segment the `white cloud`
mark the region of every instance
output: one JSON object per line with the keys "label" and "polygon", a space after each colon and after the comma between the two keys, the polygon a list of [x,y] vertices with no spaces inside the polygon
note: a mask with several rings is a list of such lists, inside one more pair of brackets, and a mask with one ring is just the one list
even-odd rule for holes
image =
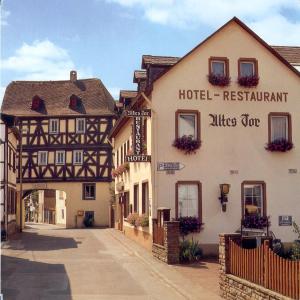
{"label": "white cloud", "polygon": [[188,29],[204,25],[216,28],[223,24],[234,16],[236,16],[244,21],[269,43],[300,44],[300,17],[294,21],[282,14],[283,9],[293,11],[293,15],[300,15],[300,0],[253,0],[249,1],[241,0],[150,0],[104,0],[110,3],[116,3],[129,9],[137,8],[143,10],[143,16],[152,22],[167,25]]}
{"label": "white cloud", "polygon": [[108,87],[108,90],[112,96],[115,100],[119,99],[119,94],[121,89],[117,87]]}
{"label": "white cloud", "polygon": [[[67,50],[60,47],[48,40],[40,41],[36,40],[31,44],[24,43],[20,48],[16,50],[15,54],[1,61],[1,68],[4,70],[9,70],[15,72],[14,79],[17,80],[68,80],[70,70],[76,69],[74,64]],[[90,69],[78,69],[78,77],[84,78],[88,77],[92,77]]]}
{"label": "white cloud", "polygon": [[9,12],[11,11],[8,11],[2,8],[1,11],[0,18],[0,22],[1,26],[5,26],[9,24],[8,23],[7,20],[11,13]]}

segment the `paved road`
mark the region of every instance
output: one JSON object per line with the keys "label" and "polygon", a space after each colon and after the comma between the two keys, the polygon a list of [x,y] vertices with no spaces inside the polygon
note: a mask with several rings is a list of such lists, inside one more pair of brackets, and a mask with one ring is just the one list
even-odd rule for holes
{"label": "paved road", "polygon": [[49,225],[35,224],[29,226],[19,237],[4,244],[2,250],[2,291],[5,300],[83,300],[113,300],[168,299],[176,300],[183,299],[220,299],[217,294],[197,285],[180,274],[177,267],[173,268],[152,258],[151,255],[117,231],[110,229],[80,229],[68,230]]}

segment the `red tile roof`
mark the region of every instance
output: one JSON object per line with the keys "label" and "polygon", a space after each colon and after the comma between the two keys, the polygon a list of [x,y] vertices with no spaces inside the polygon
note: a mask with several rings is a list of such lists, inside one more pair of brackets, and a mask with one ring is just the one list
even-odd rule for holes
{"label": "red tile roof", "polygon": [[272,48],[276,50],[281,56],[287,60],[290,64],[295,65],[300,65],[300,47],[294,46],[272,46]]}

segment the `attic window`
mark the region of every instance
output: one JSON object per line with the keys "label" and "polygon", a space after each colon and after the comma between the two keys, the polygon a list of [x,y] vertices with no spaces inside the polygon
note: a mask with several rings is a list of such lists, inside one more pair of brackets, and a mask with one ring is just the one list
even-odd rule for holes
{"label": "attic window", "polygon": [[32,102],[31,109],[36,110],[40,109],[42,104],[42,99],[37,95],[36,95],[32,98]]}
{"label": "attic window", "polygon": [[75,109],[79,106],[79,99],[76,95],[72,94],[70,97],[70,105],[69,103],[70,108]]}

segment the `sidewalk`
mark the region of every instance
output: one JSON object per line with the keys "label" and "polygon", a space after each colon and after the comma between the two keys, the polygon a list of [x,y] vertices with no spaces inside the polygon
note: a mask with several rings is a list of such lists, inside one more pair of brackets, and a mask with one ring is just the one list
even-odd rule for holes
{"label": "sidewalk", "polygon": [[138,244],[128,238],[119,231],[113,229],[109,231],[113,238],[119,241],[125,247],[136,255],[153,273],[187,299],[207,300],[222,299],[219,295],[219,282],[218,278],[219,274],[219,266],[217,262],[213,260],[204,260],[198,263],[187,265],[168,265],[155,258],[151,254]]}

